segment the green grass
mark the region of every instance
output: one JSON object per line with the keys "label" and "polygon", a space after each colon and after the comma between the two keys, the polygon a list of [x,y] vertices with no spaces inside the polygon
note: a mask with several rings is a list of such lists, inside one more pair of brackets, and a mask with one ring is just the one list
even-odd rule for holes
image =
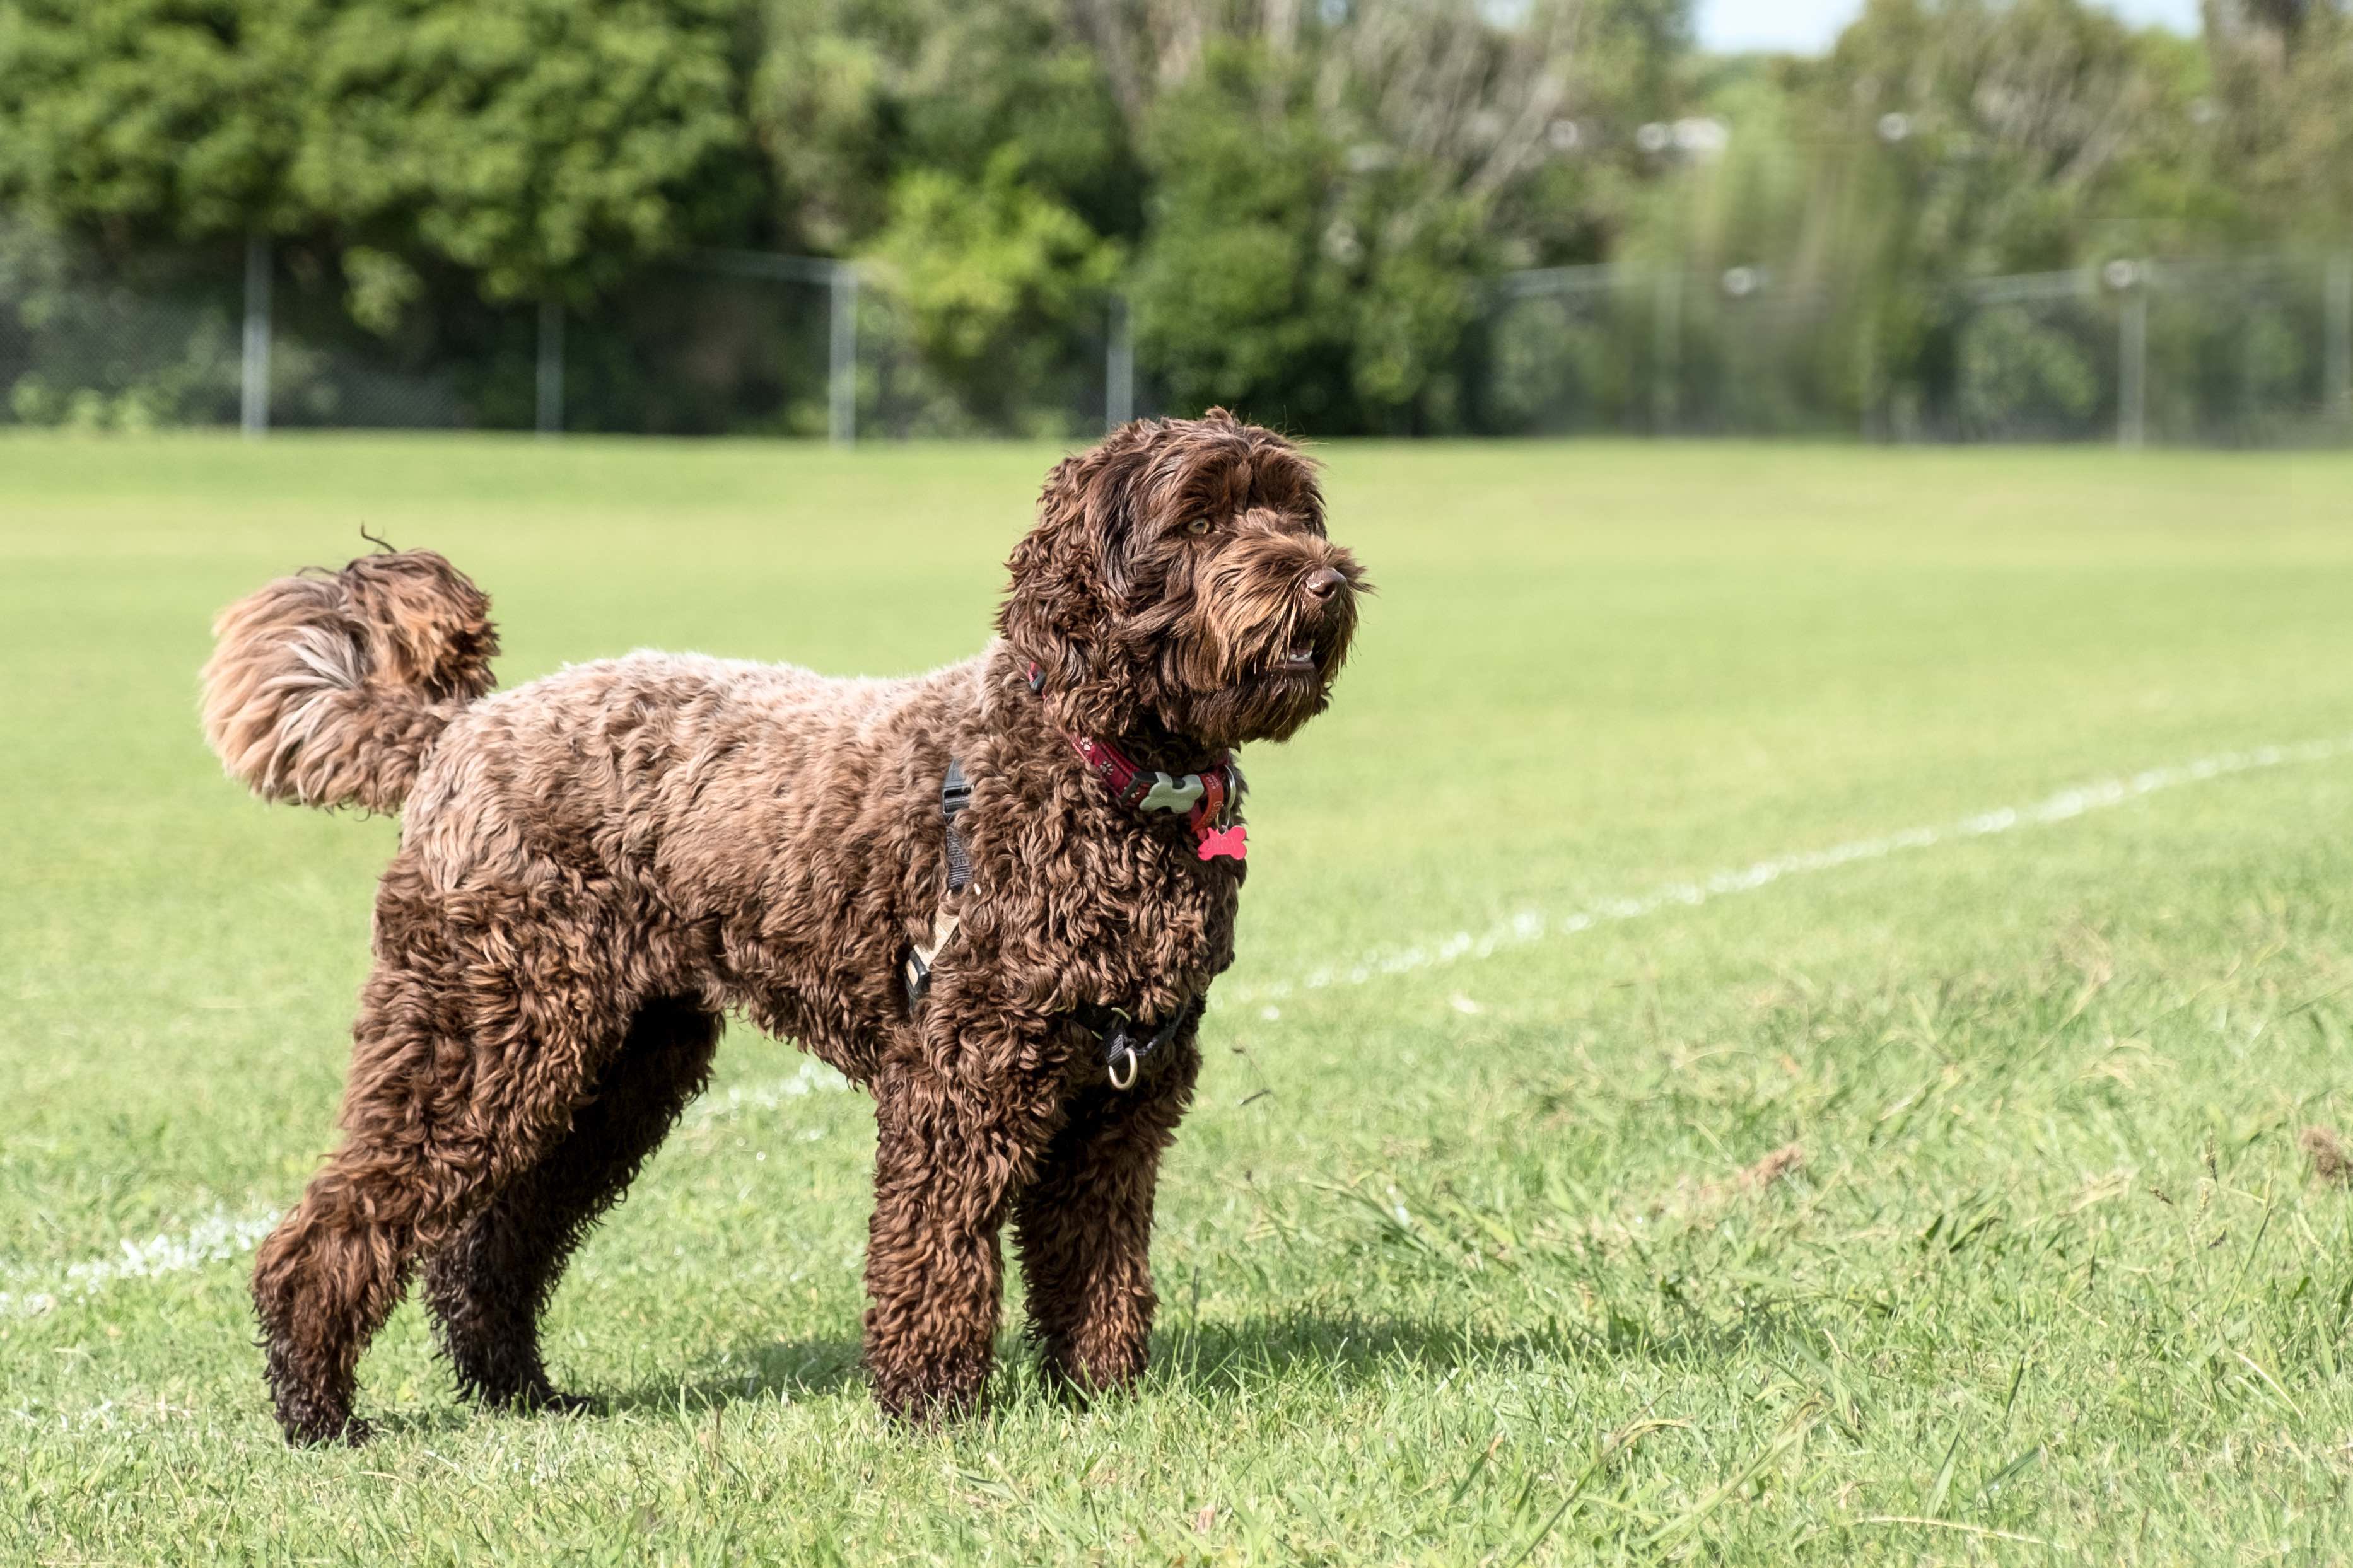
{"label": "green grass", "polygon": [[[2260,745],[2353,734],[2353,460],[2327,458],[1577,446],[1333,447],[1332,514],[1381,584],[1333,714],[1250,766],[1253,865],[1238,967],[1207,1027],[1205,1088],[1163,1184],[1155,1368],[1134,1396],[1077,1411],[1050,1398],[1010,1334],[990,1416],[944,1436],[907,1436],[877,1418],[855,1367],[871,1117],[856,1093],[796,1092],[791,1048],[733,1029],[716,1090],[577,1260],[548,1326],[558,1378],[608,1397],[600,1419],[490,1418],[456,1404],[412,1304],[363,1367],[382,1440],[364,1452],[287,1452],[265,1410],[238,1255],[181,1269],[68,1274],[137,1241],[285,1205],[329,1137],[375,876],[394,825],[259,806],[221,779],[197,739],[193,684],[213,609],[288,566],[355,553],[359,528],[449,552],[496,596],[510,680],[644,644],[883,673],[953,659],[975,647],[1050,452],[445,440],[0,442],[0,1562],[838,1562],[2340,1561],[2353,1552],[2353,1197],[2313,1177],[2299,1131],[2353,1121],[2353,757],[2282,763],[1563,931],[1563,916],[1725,868],[2040,800],[2065,786]],[[1535,912],[1548,934],[1443,963],[1349,966]],[[1791,1144],[1803,1163],[1765,1184],[1740,1173]]]}

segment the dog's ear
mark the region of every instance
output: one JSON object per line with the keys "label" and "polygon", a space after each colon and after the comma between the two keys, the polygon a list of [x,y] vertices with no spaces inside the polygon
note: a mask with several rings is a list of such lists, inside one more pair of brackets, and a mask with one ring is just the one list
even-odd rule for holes
{"label": "dog's ear", "polygon": [[1105,706],[1104,678],[1113,673],[1100,668],[1105,625],[1119,609],[1128,590],[1129,550],[1135,534],[1136,485],[1147,465],[1155,426],[1143,421],[1118,431],[1090,451],[1062,460],[1050,474],[1040,497],[1039,521],[1016,547],[1008,561],[1010,585],[997,619],[999,632],[1016,650],[1039,666],[1067,725],[1101,731],[1118,716],[1092,710]]}

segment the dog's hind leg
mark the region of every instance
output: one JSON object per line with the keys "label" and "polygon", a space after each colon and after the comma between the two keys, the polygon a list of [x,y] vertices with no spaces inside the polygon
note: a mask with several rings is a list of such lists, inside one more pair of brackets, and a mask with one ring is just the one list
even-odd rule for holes
{"label": "dog's hind leg", "polygon": [[1039,1162],[1035,1178],[1016,1202],[1013,1225],[1027,1288],[1028,1318],[1050,1373],[1084,1393],[1126,1386],[1145,1371],[1155,1304],[1148,1256],[1159,1162],[1190,1101],[1199,1062],[1189,1026],[1142,1080],[1125,1092],[1100,1084],[1082,1096]]}
{"label": "dog's hind leg", "polygon": [[568,928],[562,941],[528,942],[545,920],[457,931],[380,895],[377,914],[379,957],[364,994],[341,1120],[345,1139],[257,1254],[253,1288],[278,1415],[290,1441],[364,1440],[367,1428],[351,1416],[358,1357],[403,1295],[418,1259],[442,1247],[507,1180],[535,1163],[562,1138],[594,1077],[618,1046],[625,1022],[590,963],[598,947]]}
{"label": "dog's hind leg", "polygon": [[494,1151],[437,1072],[436,1063],[466,1060],[472,1053],[463,1036],[384,1016],[372,1008],[364,1012],[343,1118],[346,1137],[257,1254],[253,1287],[276,1411],[290,1442],[364,1441],[369,1428],[351,1415],[358,1359],[406,1290],[417,1257],[447,1236],[490,1190]]}
{"label": "dog's hind leg", "polygon": [[535,1164],[512,1177],[426,1265],[426,1295],[461,1392],[500,1407],[582,1409],[591,1402],[557,1392],[546,1376],[538,1343],[538,1321],[573,1250],[625,1189],[706,1081],[721,1029],[718,1017],[682,999],[650,1002],[635,1015],[620,1051],[607,1065],[562,1139]]}

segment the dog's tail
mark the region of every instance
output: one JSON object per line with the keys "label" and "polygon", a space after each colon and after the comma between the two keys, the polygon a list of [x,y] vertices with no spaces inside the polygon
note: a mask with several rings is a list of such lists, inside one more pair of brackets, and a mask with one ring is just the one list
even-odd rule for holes
{"label": "dog's tail", "polygon": [[494,684],[489,663],[499,648],[486,595],[440,555],[411,550],[361,557],[335,574],[315,571],[280,579],[223,611],[214,625],[216,647],[202,674],[206,739],[230,773],[266,799],[392,812],[405,799],[427,752],[454,715]]}

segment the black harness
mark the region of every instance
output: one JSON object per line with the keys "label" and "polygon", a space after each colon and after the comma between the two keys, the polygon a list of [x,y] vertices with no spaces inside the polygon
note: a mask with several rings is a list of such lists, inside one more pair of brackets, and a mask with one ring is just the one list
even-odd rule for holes
{"label": "black harness", "polygon": [[[940,793],[946,886],[930,943],[912,947],[902,970],[910,1011],[923,1004],[937,956],[958,928],[955,902],[972,880],[971,855],[956,820],[972,803],[972,787],[957,759],[949,758]],[[1144,1060],[1169,1042],[1199,1008],[1198,997],[1181,1005],[1157,1025],[1137,1019],[1123,1008],[1083,1005],[1070,1016],[1096,1037],[1102,1047],[1102,1061],[1111,1087],[1123,1091],[1134,1084]]]}

